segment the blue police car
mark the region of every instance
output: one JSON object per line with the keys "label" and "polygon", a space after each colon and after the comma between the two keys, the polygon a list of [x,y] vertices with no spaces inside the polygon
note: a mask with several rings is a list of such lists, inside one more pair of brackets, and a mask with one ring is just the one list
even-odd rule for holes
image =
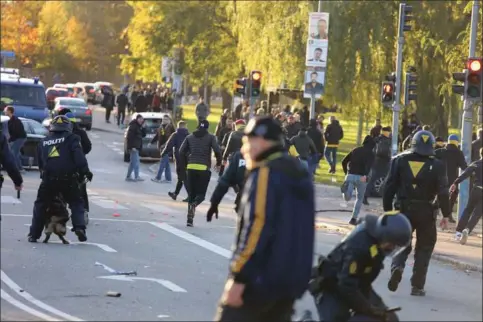
{"label": "blue police car", "polygon": [[21,117],[41,122],[49,115],[44,85],[37,79],[32,79],[24,78],[14,74],[0,73],[0,111],[3,111],[6,106],[13,106],[15,109],[15,114],[17,117]]}

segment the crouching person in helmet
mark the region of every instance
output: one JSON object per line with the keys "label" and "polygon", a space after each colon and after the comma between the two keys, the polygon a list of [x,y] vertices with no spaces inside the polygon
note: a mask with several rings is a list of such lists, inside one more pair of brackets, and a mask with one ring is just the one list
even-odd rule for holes
{"label": "crouching person in helmet", "polygon": [[89,170],[87,161],[82,150],[79,136],[72,133],[72,124],[66,116],[58,116],[53,119],[50,128],[50,134],[43,139],[39,145],[38,150],[38,162],[41,175],[41,182],[38,191],[37,198],[34,204],[33,216],[28,237],[28,242],[35,242],[40,238],[44,225],[44,215],[46,208],[55,197],[61,195],[72,211],[72,218],[73,230],[81,242],[87,241],[85,229],[86,229],[84,218],[84,207],[83,202],[78,184],[80,177],[92,180],[93,175]]}
{"label": "crouching person in helmet", "polygon": [[404,215],[394,212],[380,216],[368,215],[362,219],[353,231],[325,257],[321,256],[318,265],[313,272],[313,278],[309,285],[309,289],[314,296],[319,316],[321,321],[354,321],[358,320],[371,321],[398,321],[397,315],[388,311],[383,301],[372,288],[373,283],[383,268],[383,262],[386,256],[393,254],[408,246],[410,241],[412,230],[410,222]]}

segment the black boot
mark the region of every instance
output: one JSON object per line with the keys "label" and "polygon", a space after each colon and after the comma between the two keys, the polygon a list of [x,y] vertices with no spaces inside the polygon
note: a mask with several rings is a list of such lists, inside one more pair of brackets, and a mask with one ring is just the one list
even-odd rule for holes
{"label": "black boot", "polygon": [[362,203],[367,206],[368,204],[369,206],[369,203],[367,197],[365,197],[364,196],[363,201]]}
{"label": "black boot", "polygon": [[388,289],[393,292],[394,292],[397,290],[398,286],[402,279],[403,271],[402,269],[398,268],[393,268],[392,271],[390,279],[388,283]]}
{"label": "black boot", "polygon": [[74,228],[74,232],[78,238],[78,239],[80,242],[84,242],[87,241],[87,238],[85,229],[76,228],[75,230]]}
{"label": "black boot", "polygon": [[28,242],[32,243],[36,243],[37,242],[37,238],[35,238],[29,234],[28,237]]}
{"label": "black boot", "polygon": [[172,199],[176,201],[177,197],[177,195],[176,194],[172,192],[168,192],[168,194]]}
{"label": "black boot", "polygon": [[188,206],[187,224],[187,227],[193,227],[193,221],[195,214],[195,207],[196,207],[194,203],[190,203]]}

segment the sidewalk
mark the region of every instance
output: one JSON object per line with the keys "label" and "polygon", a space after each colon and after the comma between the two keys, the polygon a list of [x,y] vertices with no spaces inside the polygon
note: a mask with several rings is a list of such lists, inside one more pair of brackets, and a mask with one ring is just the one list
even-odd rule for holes
{"label": "sidewalk", "polygon": [[[116,123],[116,117],[115,112],[111,113],[111,123],[105,123],[105,109],[99,106],[95,105],[89,105],[93,112],[93,124],[92,129],[99,131],[108,132],[118,134],[124,134],[124,130],[118,127]],[[125,117],[130,117],[129,115]]]}
{"label": "sidewalk", "polygon": [[[465,245],[460,245],[459,243],[452,240],[455,232],[456,224],[449,224],[449,231],[441,231],[438,227],[438,240],[434,249],[433,258],[438,261],[453,265],[458,268],[471,271],[483,272],[482,266],[482,228],[481,223],[479,223]],[[330,210],[326,212],[321,212],[317,214],[316,225],[317,229],[328,230],[345,234],[351,231],[353,227],[347,223],[351,216],[353,200],[345,208],[339,190],[335,187],[317,185],[317,210]],[[371,198],[369,206],[363,206],[361,213],[362,216],[369,213],[382,213],[381,199]],[[332,211],[337,209],[341,211]],[[439,219],[437,223],[439,225]]]}

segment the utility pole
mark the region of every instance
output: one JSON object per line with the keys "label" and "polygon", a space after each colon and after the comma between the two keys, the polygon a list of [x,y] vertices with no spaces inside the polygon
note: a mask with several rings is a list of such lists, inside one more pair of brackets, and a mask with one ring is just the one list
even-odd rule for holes
{"label": "utility pole", "polygon": [[[472,102],[465,96],[463,107],[461,135],[461,147],[467,163],[471,163],[471,154],[472,132],[473,110]],[[479,0],[474,0],[472,5],[471,26],[469,48],[469,56],[470,58],[475,56],[479,13]],[[466,180],[460,183],[459,191],[458,212],[458,218],[460,218],[467,204],[469,195],[469,180]]]}
{"label": "utility pole", "polygon": [[[316,96],[314,91],[313,90],[311,95],[310,110],[310,119],[314,119],[315,117],[315,108]],[[321,12],[322,6],[322,0],[319,0],[318,3],[318,8],[317,12]]]}
{"label": "utility pole", "polygon": [[399,115],[401,108],[402,70],[403,64],[403,49],[405,41],[404,36],[404,31],[411,31],[411,26],[406,24],[408,22],[412,20],[412,16],[408,15],[412,12],[412,7],[405,4],[401,3],[399,7],[398,35],[397,46],[396,70],[395,95],[395,100],[392,108],[393,112],[392,129],[392,154],[395,155],[398,151]]}

